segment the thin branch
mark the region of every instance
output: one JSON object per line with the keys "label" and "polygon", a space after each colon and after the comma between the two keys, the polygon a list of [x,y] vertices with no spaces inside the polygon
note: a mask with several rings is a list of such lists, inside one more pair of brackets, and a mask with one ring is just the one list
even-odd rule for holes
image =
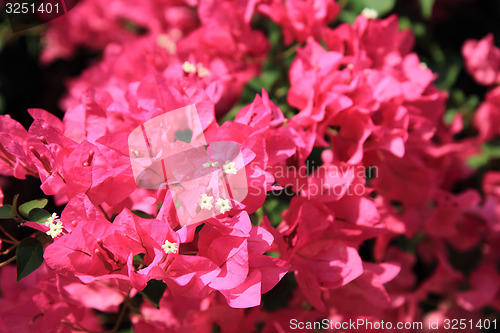
{"label": "thin branch", "polygon": [[0,264],[0,268],[7,265],[13,261],[16,260],[17,256],[14,256],[9,259],[1,263]]}
{"label": "thin branch", "polygon": [[108,331],[111,333],[118,332],[120,326],[125,316],[127,308],[131,307],[130,306],[129,302],[130,300],[130,293],[132,289],[130,289],[127,294],[125,299],[123,303],[123,306],[121,310],[118,318],[112,330]]}
{"label": "thin branch", "polygon": [[6,250],[2,252],[0,252],[0,255],[5,255],[9,253],[18,246],[14,244],[14,245],[9,248]]}
{"label": "thin branch", "polygon": [[0,225],[0,231],[6,235],[14,244],[18,245],[21,242],[19,241],[11,235]]}
{"label": "thin branch", "polygon": [[111,333],[114,332],[118,332],[120,326],[123,320],[127,309],[129,305],[128,304],[128,297],[124,302],[124,303],[118,318],[112,330],[108,331]]}

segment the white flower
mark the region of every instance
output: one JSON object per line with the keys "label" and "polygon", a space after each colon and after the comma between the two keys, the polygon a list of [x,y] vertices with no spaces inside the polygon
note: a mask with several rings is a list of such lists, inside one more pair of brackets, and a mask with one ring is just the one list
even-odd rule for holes
{"label": "white flower", "polygon": [[185,73],[195,73],[197,70],[195,65],[187,61],[183,63],[182,68]]}
{"label": "white flower", "polygon": [[226,199],[218,198],[216,203],[215,205],[218,210],[223,214],[231,209],[229,199]]}
{"label": "white flower", "polygon": [[214,162],[208,161],[208,162],[203,164],[204,169],[205,168],[212,167],[218,167],[218,162]]}
{"label": "white flower", "polygon": [[162,248],[166,254],[173,253],[177,253],[178,251],[178,247],[177,243],[172,243],[167,240],[166,240],[164,244],[163,243]]}
{"label": "white flower", "polygon": [[226,161],[224,165],[223,164],[223,169],[224,173],[229,174],[233,174],[233,175],[237,173],[236,164],[235,162]]}
{"label": "white flower", "polygon": [[161,34],[157,39],[157,44],[165,49],[171,54],[175,54],[177,48],[176,45],[175,41],[167,35],[165,34]]}
{"label": "white flower", "polygon": [[202,209],[211,210],[213,206],[213,202],[214,198],[212,196],[208,196],[208,195],[204,193],[201,196],[200,200],[199,198],[199,204]]}
{"label": "white flower", "polygon": [[370,8],[364,8],[361,14],[367,18],[368,19],[376,19],[378,16],[379,15],[377,10]]}
{"label": "white flower", "polygon": [[54,238],[58,237],[63,231],[63,225],[61,221],[59,219],[57,223],[51,223],[49,226],[50,230],[45,233],[53,238]]}
{"label": "white flower", "polygon": [[204,67],[202,64],[198,64],[197,69],[197,73],[200,78],[202,78],[211,74],[210,70]]}
{"label": "white flower", "polygon": [[48,217],[46,223],[45,221],[45,226],[49,227],[49,231],[45,233],[53,238],[54,238],[58,237],[63,231],[64,228],[62,223],[59,219],[59,216],[55,213],[54,213],[49,217]]}
{"label": "white flower", "polygon": [[57,223],[58,221],[59,216],[55,213],[54,213],[48,218],[47,219],[46,223],[45,221],[45,226],[50,227],[50,225]]}

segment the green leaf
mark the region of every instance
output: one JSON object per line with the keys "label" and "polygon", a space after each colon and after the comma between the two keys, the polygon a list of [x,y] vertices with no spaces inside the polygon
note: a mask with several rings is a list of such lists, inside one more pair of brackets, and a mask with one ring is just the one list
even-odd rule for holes
{"label": "green leaf", "polygon": [[33,238],[26,238],[19,244],[16,250],[17,274],[17,281],[28,275],[34,271],[42,264],[43,260],[43,247],[42,243],[38,240]]}
{"label": "green leaf", "polygon": [[424,234],[420,233],[416,233],[412,238],[408,238],[404,236],[399,236],[396,240],[396,245],[405,252],[416,253],[416,249],[419,243],[425,238]]}
{"label": "green leaf", "polygon": [[39,208],[33,208],[29,213],[28,219],[33,222],[40,223],[45,223],[47,220],[51,215],[49,212],[43,209]]}
{"label": "green leaf", "polygon": [[271,223],[274,227],[276,227],[281,223],[282,219],[281,215],[284,210],[288,208],[288,203],[280,200],[279,199],[270,197],[266,202],[265,205],[265,209],[267,213],[269,219]]}
{"label": "green leaf", "polygon": [[348,24],[353,24],[357,16],[356,12],[355,12],[351,10],[342,10],[339,15],[339,19],[343,22],[350,23]]}
{"label": "green leaf", "polygon": [[11,214],[12,210],[12,206],[10,205],[5,205],[0,207],[0,219],[10,219],[16,216]]}
{"label": "green leaf", "polygon": [[222,125],[224,122],[229,121],[234,121],[236,114],[238,113],[242,106],[239,102],[238,104],[235,105],[218,121],[219,125]]}
{"label": "green leaf", "polygon": [[486,166],[490,160],[495,159],[500,159],[500,147],[492,146],[487,144],[482,146],[483,150],[479,155],[477,155],[473,156],[468,159],[468,164],[471,168],[475,169]]}
{"label": "green leaf", "polygon": [[150,280],[147,284],[146,288],[140,293],[149,301],[157,308],[159,308],[159,302],[163,294],[167,287],[167,285],[163,282],[159,280]]}
{"label": "green leaf", "polygon": [[364,4],[364,8],[371,8],[377,10],[377,11],[380,17],[388,13],[394,8],[396,1],[397,0],[364,0],[362,1]]}
{"label": "green leaf", "polygon": [[396,0],[350,0],[346,2],[345,8],[343,8],[339,15],[340,21],[345,22],[352,24],[358,15],[360,15],[365,8],[375,9],[377,11],[379,18],[387,14],[392,11],[395,5]]}
{"label": "green leaf", "polygon": [[261,92],[261,91],[263,87],[266,91],[270,91],[277,80],[280,78],[281,74],[279,70],[274,69],[270,69],[265,71],[258,77],[256,77],[249,82],[248,84],[250,88],[259,93]]}
{"label": "green leaf", "polygon": [[137,261],[143,263],[144,261],[145,254],[143,253],[141,253],[136,255],[133,258],[134,261]]}
{"label": "green leaf", "polygon": [[275,251],[272,251],[264,253],[264,255],[267,255],[274,258],[278,258],[280,257],[280,253]]}
{"label": "green leaf", "polygon": [[478,155],[469,158],[467,162],[469,166],[473,169],[477,169],[487,164],[489,160],[489,156],[485,153]]}
{"label": "green leaf", "polygon": [[448,110],[447,110],[444,116],[444,120],[447,125],[448,123],[448,125],[452,123],[458,113],[458,110],[454,109],[450,109]]}
{"label": "green leaf", "polygon": [[141,266],[144,267],[143,265],[144,263],[144,258],[145,254],[144,253],[140,253],[140,254],[134,256],[133,259],[133,267],[137,270],[141,268]]}
{"label": "green leaf", "polygon": [[447,59],[447,63],[440,68],[436,68],[439,73],[439,77],[436,81],[436,85],[437,85],[439,89],[446,90],[451,90],[457,80],[460,73],[462,69],[461,59],[456,58],[454,59]]}
{"label": "green leaf", "polygon": [[13,199],[12,207],[10,215],[11,214],[12,216],[16,216],[18,214],[17,211],[17,206],[19,195],[20,194],[16,194]]}
{"label": "green leaf", "polygon": [[123,329],[117,332],[120,333],[134,333],[134,330],[131,328],[126,328],[128,329]]}
{"label": "green leaf", "polygon": [[145,29],[139,25],[138,25],[131,21],[124,19],[122,22],[122,23],[126,30],[127,30],[135,34],[139,35],[143,33]]}
{"label": "green leaf", "polygon": [[38,199],[27,202],[23,204],[19,207],[19,211],[24,217],[28,218],[29,216],[30,211],[36,208],[40,208],[41,209],[45,207],[49,201],[45,198],[41,198],[43,199]]}
{"label": "green leaf", "polygon": [[142,218],[149,219],[153,219],[156,217],[152,215],[151,215],[139,210],[132,210],[131,212],[135,215]]}
{"label": "green leaf", "polygon": [[177,141],[182,141],[188,143],[190,143],[192,138],[193,133],[192,132],[188,127],[187,129],[183,131],[177,130],[179,131],[175,132],[174,142]]}
{"label": "green leaf", "polygon": [[422,16],[427,19],[431,17],[434,3],[435,0],[419,0],[421,8]]}

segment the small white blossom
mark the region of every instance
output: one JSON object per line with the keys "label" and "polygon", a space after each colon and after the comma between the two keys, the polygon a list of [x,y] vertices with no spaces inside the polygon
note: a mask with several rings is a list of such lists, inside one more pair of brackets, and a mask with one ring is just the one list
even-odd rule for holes
{"label": "small white blossom", "polygon": [[202,209],[211,210],[213,206],[213,202],[214,198],[212,196],[208,196],[206,193],[202,194],[200,200],[199,199],[199,204]]}
{"label": "small white blossom", "polygon": [[223,169],[224,173],[229,174],[233,174],[233,175],[237,173],[236,164],[235,162],[226,161],[224,165],[223,164]]}
{"label": "small white blossom", "polygon": [[178,251],[178,247],[177,243],[172,243],[167,240],[166,240],[164,244],[163,243],[162,248],[166,254],[173,253],[177,253]]}
{"label": "small white blossom", "polygon": [[377,10],[370,8],[364,8],[361,14],[367,18],[368,19],[376,19],[378,16],[379,15]]}
{"label": "small white blossom", "polygon": [[168,35],[162,34],[157,38],[157,42],[159,46],[164,48],[165,49],[171,54],[175,54],[176,50],[177,49],[176,44]]}
{"label": "small white blossom", "polygon": [[54,213],[48,218],[47,219],[46,223],[45,221],[45,226],[50,227],[50,225],[54,224],[58,222],[59,216],[55,213]]}
{"label": "small white blossom", "polygon": [[197,70],[195,65],[187,61],[183,63],[182,68],[185,73],[195,73]]}
{"label": "small white blossom", "polygon": [[218,210],[223,214],[231,209],[230,203],[229,199],[226,199],[218,198],[216,203],[215,205]]}
{"label": "small white blossom", "polygon": [[61,221],[56,222],[58,223],[53,223],[49,225],[50,230],[45,233],[53,238],[55,238],[62,234],[63,230],[63,225]]}
{"label": "small white blossom", "polygon": [[218,165],[218,162],[214,162],[208,161],[208,162],[203,164],[204,169],[205,168],[210,167],[218,167],[219,163]]}
{"label": "small white blossom", "polygon": [[197,69],[197,73],[200,78],[202,78],[211,74],[210,70],[205,67],[201,64],[198,64]]}
{"label": "small white blossom", "polygon": [[49,229],[46,233],[48,235],[52,237],[53,238],[55,238],[62,234],[64,228],[62,223],[59,219],[59,216],[55,213],[54,213],[49,217],[48,217],[46,223],[45,221],[45,226],[50,228]]}

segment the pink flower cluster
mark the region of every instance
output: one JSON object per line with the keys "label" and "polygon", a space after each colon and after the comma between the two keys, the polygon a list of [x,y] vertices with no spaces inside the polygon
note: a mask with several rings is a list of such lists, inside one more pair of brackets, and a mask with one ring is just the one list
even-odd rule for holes
{"label": "pink flower cluster", "polygon": [[462,51],[465,61],[465,65],[467,70],[479,84],[488,86],[498,84],[500,79],[500,49],[494,46],[494,38],[493,34],[489,34],[481,40],[467,40],[463,46]]}
{"label": "pink flower cluster", "polygon": [[[334,323],[362,318],[378,322],[413,322],[436,318],[481,318],[481,310],[487,306],[500,312],[500,275],[496,268],[500,259],[500,172],[488,171],[479,190],[459,186],[474,174],[466,159],[480,152],[482,144],[500,135],[500,86],[490,91],[474,116],[477,136],[457,139],[464,126],[459,114],[450,123],[444,122],[447,94],[432,84],[436,77],[412,50],[414,38],[410,31],[400,31],[397,16],[377,20],[365,12],[351,25],[328,26],[340,10],[337,2],[325,0],[172,1],[84,0],[70,14],[50,24],[43,59],[70,55],[78,45],[103,50],[102,59],[68,84],[68,93],[61,103],[66,112],[62,120],[41,109],[28,110],[34,120],[28,130],[7,115],[0,117],[0,175],[24,179],[28,176],[39,178],[43,192],[61,206],[61,217],[53,214],[45,223],[23,222],[44,237],[44,264],[33,273],[16,284],[13,266],[0,268],[0,332],[53,332],[106,331],[97,312],[114,313],[125,311],[135,332],[212,332],[214,326],[225,332],[289,332],[291,319],[309,323],[326,318]],[[249,195],[240,205],[203,223],[180,226],[170,189],[150,190],[137,187],[130,164],[128,134],[146,121],[177,108],[195,104],[208,142],[229,141],[238,144],[245,157]],[[249,25],[252,17],[262,14],[281,26],[285,44],[299,43],[289,74],[288,103],[297,113],[288,119],[264,89],[252,103],[240,109],[233,121],[217,122],[238,99],[246,83],[259,74],[270,46],[266,36]],[[468,71],[483,85],[497,85],[500,59],[490,37],[480,42],[467,41],[463,50]],[[286,189],[292,192],[279,222],[272,224],[266,213],[266,201],[273,192]],[[290,295],[277,294],[287,305],[271,313],[261,305],[262,295],[294,280]],[[155,280],[167,285],[157,308],[147,301],[133,303]],[[452,258],[478,251],[477,264],[466,274]],[[313,149],[321,150],[321,164],[302,177],[293,172],[305,167]],[[147,30],[141,37],[128,30],[124,21]],[[420,305],[432,301],[430,311]],[[402,239],[409,248],[399,246]]]}
{"label": "pink flower cluster", "polygon": [[465,62],[465,66],[468,72],[474,79],[479,84],[491,87],[491,89],[486,96],[484,101],[480,106],[474,116],[474,124],[479,133],[479,137],[485,142],[493,139],[500,134],[500,127],[497,122],[500,116],[500,105],[499,96],[500,92],[498,85],[500,82],[500,49],[494,45],[494,38],[493,34],[489,34],[480,40],[468,40],[463,44],[462,52]]}
{"label": "pink flower cluster", "polygon": [[190,1],[176,0],[155,0],[146,2],[138,0],[116,0],[104,2],[96,0],[85,0],[78,3],[71,11],[71,15],[65,15],[51,23],[45,36],[47,46],[42,55],[42,61],[51,61],[57,58],[66,58],[71,57],[77,48],[83,46],[93,50],[99,50],[114,42],[127,43],[134,40],[138,31],[162,32],[178,39],[195,28],[198,20],[194,6],[198,2],[194,0]]}

